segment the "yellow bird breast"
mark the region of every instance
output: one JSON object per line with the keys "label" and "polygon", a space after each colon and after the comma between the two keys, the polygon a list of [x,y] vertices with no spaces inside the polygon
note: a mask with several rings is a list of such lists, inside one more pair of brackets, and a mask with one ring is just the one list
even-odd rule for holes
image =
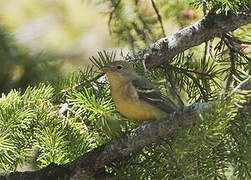
{"label": "yellow bird breast", "polygon": [[127,117],[127,118],[141,121],[140,120],[159,119],[164,117],[168,114],[167,113],[163,111],[156,107],[155,107],[144,101],[139,101],[138,99],[124,98],[122,99],[117,97],[113,97],[115,104],[120,113]]}

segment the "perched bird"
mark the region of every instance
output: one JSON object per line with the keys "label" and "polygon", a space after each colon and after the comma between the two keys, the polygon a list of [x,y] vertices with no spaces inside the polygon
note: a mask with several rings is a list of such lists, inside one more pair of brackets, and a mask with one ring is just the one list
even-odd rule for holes
{"label": "perched bird", "polygon": [[120,113],[130,119],[141,121],[153,119],[159,119],[165,117],[169,113],[176,111],[178,108],[171,100],[158,89],[151,84],[148,80],[144,78],[139,76],[135,71],[133,71],[129,63],[124,61],[116,61],[105,65],[102,69],[106,74],[111,87],[112,98],[116,106]]}

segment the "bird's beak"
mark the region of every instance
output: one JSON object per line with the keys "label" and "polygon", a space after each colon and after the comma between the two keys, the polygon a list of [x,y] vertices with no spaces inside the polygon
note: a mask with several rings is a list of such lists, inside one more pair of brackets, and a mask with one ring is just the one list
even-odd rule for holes
{"label": "bird's beak", "polygon": [[107,66],[102,67],[101,70],[105,73],[111,71],[111,68],[110,67],[106,65]]}

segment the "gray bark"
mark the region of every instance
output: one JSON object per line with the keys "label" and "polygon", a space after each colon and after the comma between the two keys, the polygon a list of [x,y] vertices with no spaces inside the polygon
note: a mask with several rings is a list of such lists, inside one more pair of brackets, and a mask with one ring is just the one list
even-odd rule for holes
{"label": "gray bark", "polygon": [[153,44],[146,48],[138,52],[135,56],[136,59],[140,59],[145,60],[147,67],[154,67],[164,63],[171,60],[175,56],[180,53],[190,48],[201,44],[202,43],[212,39],[224,33],[232,31],[244,25],[251,23],[251,12],[241,13],[237,15],[230,14],[226,15],[222,14],[213,14],[209,13],[209,14],[199,21],[183,29],[171,36],[168,36],[159,40]]}

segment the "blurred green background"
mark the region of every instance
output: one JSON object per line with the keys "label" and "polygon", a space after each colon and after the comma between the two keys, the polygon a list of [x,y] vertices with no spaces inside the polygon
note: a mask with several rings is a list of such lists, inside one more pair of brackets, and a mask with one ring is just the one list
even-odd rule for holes
{"label": "blurred green background", "polygon": [[76,0],[72,1],[66,0],[15,0],[0,0],[0,62],[2,69],[0,72],[0,93],[6,93],[13,88],[19,88],[23,89],[37,82],[50,80],[58,76],[63,76],[70,72],[80,68],[89,63],[89,57],[96,54],[97,50],[124,47],[124,45],[119,45],[109,35],[107,24],[107,17],[103,16],[106,10],[106,4],[95,1],[90,1]]}
{"label": "blurred green background", "polygon": [[105,4],[99,4],[94,1],[90,1],[86,2],[82,0],[73,0],[75,1],[63,0],[13,0],[8,1],[2,0],[0,2],[0,20],[1,26],[5,26],[13,35],[19,44],[26,47],[33,52],[43,52],[50,53],[54,59],[59,61],[63,66],[64,70],[70,71],[81,66],[88,62],[88,57],[96,53],[97,50],[113,48],[118,46],[115,42],[109,35],[107,24],[107,19],[104,15],[106,9]]}

